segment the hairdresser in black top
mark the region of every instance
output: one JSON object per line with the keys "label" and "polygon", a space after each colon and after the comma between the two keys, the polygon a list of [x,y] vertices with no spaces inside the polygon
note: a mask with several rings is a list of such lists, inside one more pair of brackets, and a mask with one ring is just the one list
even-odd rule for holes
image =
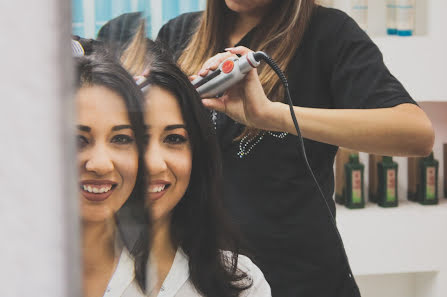
{"label": "hairdresser in black top", "polygon": [[[432,149],[434,134],[429,119],[385,66],[379,49],[349,16],[338,10],[325,8],[315,5],[313,0],[250,0],[208,0],[206,12],[184,14],[170,21],[160,29],[158,38],[173,50],[178,62],[189,75],[198,74],[205,76],[209,69],[213,70],[226,58],[234,54],[242,55],[251,50],[267,52],[280,66],[288,78],[294,109],[300,125],[309,162],[333,213],[335,208],[332,198],[334,187],[333,165],[338,146],[384,155],[417,156],[427,155]],[[219,112],[216,123],[223,155],[226,207],[247,241],[247,250],[264,273],[272,288],[273,296],[313,297],[358,296],[358,291],[348,275],[348,269],[324,204],[312,178],[305,166],[294,127],[281,83],[272,70],[264,64],[248,73],[243,81],[230,89],[220,99],[203,99],[204,105]]]}

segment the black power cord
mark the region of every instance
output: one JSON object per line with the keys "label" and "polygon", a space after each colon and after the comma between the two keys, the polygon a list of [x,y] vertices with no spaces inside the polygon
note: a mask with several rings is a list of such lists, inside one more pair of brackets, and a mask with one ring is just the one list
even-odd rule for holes
{"label": "black power cord", "polygon": [[353,288],[359,292],[359,290],[352,272],[341,236],[336,225],[335,219],[322,190],[312,170],[308,161],[304,145],[303,139],[295,113],[293,104],[291,98],[289,89],[288,82],[284,74],[274,60],[265,53],[261,51],[254,52],[254,58],[258,61],[264,61],[273,69],[280,79],[285,88],[286,96],[290,110],[290,112],[298,137],[301,150],[306,166],[312,177],[320,193],[320,197],[323,201],[329,214],[330,219],[333,228],[336,234],[339,241],[344,259],[348,269],[348,276],[351,282],[352,282]]}

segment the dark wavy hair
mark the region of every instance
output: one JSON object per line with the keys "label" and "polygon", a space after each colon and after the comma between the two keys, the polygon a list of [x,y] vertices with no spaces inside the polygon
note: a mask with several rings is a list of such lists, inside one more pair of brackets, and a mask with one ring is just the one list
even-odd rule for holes
{"label": "dark wavy hair", "polygon": [[[76,85],[77,89],[86,86],[103,86],[119,94],[123,100],[127,109],[129,120],[134,133],[138,154],[138,172],[135,186],[129,198],[115,216],[119,233],[126,247],[139,264],[135,266],[136,274],[140,277],[137,281],[143,291],[145,280],[141,278],[145,276],[146,263],[148,255],[150,223],[149,212],[145,211],[146,172],[144,159],[145,145],[144,137],[145,135],[145,130],[143,106],[143,95],[130,74],[120,65],[119,61],[113,58],[112,55],[101,46],[95,44],[94,48],[89,49],[89,55],[75,59],[76,71]],[[147,250],[135,247],[135,243],[132,239],[139,236],[139,244],[145,246]],[[131,234],[136,232],[138,236]],[[144,233],[148,235],[139,235]]]}
{"label": "dark wavy hair", "polygon": [[[149,89],[153,86],[157,86],[174,94],[180,106],[192,147],[192,171],[189,185],[184,196],[173,210],[171,222],[171,240],[177,247],[181,247],[189,259],[189,266],[190,278],[196,289],[205,296],[220,297],[228,297],[239,296],[242,291],[250,287],[252,283],[247,274],[237,268],[239,251],[238,246],[239,237],[231,227],[225,213],[222,202],[223,182],[221,158],[214,127],[211,121],[210,112],[202,105],[200,97],[186,76],[174,62],[169,52],[160,44],[147,39],[142,34],[132,42],[124,64],[133,69],[144,67],[149,70],[146,80],[140,87]],[[141,63],[141,58],[132,59],[132,54],[141,55],[146,52],[143,65],[133,65],[132,60]],[[139,248],[147,248],[141,244]],[[230,253],[222,253],[223,249]]]}

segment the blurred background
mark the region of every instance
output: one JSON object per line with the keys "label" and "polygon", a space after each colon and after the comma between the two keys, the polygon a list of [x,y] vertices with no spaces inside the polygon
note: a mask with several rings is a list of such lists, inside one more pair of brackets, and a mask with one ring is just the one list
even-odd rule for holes
{"label": "blurred background", "polygon": [[147,30],[149,37],[155,38],[158,31],[162,25],[172,18],[180,14],[193,11],[203,10],[206,4],[206,0],[149,0],[73,0],[72,5],[73,14],[72,21],[73,34],[89,38],[96,36],[99,30],[107,21],[124,13],[140,11],[142,12],[147,24]]}

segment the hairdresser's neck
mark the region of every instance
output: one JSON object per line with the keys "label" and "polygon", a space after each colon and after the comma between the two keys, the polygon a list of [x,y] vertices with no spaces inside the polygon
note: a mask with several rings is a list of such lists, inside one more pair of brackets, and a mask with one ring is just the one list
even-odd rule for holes
{"label": "hairdresser's neck", "polygon": [[264,8],[264,10],[260,10],[255,12],[251,12],[237,13],[235,21],[232,32],[231,31],[229,42],[229,46],[233,46],[239,42],[244,36],[260,23],[263,17],[266,12]]}
{"label": "hairdresser's neck", "polygon": [[154,289],[158,292],[163,282],[170,270],[175,257],[176,252],[176,248],[172,242],[170,224],[170,218],[166,218],[153,222],[152,231],[152,238],[150,252],[150,263],[154,263],[156,268],[157,282]]}
{"label": "hairdresser's neck", "polygon": [[115,250],[115,224],[110,220],[109,222],[83,222],[82,239],[83,264],[84,272],[87,274],[94,273],[100,270],[109,270],[111,265],[113,267],[115,260],[117,254]]}

